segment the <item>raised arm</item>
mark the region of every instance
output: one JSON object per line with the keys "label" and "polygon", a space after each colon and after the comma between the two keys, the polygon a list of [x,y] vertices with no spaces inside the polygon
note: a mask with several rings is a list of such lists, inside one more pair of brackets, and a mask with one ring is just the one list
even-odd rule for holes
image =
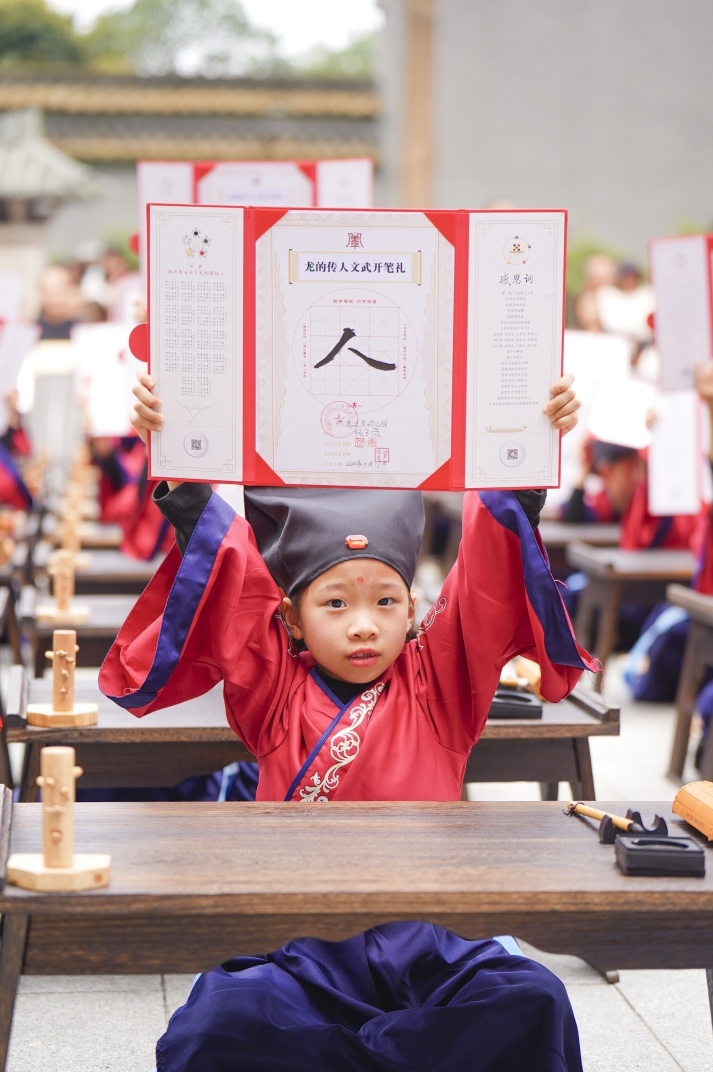
{"label": "raised arm", "polygon": [[[597,669],[597,663],[577,644],[536,527],[531,493],[495,492],[467,492],[464,498],[463,533],[457,561],[447,579],[440,598],[424,622],[422,636],[413,643],[427,697],[428,710],[434,713],[434,730],[442,743],[459,750],[468,749],[481,733],[503,666],[518,653],[540,664],[542,695],[555,702],[569,693],[585,669]],[[568,430],[575,425],[578,403],[571,392],[571,377],[554,384],[550,416],[553,426]]]}

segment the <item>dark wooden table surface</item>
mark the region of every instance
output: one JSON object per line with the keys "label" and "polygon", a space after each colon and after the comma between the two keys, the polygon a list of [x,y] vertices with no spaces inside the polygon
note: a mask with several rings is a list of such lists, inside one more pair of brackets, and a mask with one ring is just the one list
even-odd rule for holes
{"label": "dark wooden table surface", "polygon": [[[26,802],[37,799],[36,778],[39,771],[39,752],[47,744],[65,744],[75,747],[77,762],[86,771],[80,784],[87,787],[172,786],[186,776],[211,773],[236,760],[254,758],[227,725],[221,687],[189,702],[137,719],[100,694],[96,683],[79,680],[74,688],[77,702],[97,702],[100,716],[96,727],[52,728],[28,726],[25,719],[27,702],[44,703],[51,702],[51,678],[30,678],[18,667],[11,669],[7,702],[6,741],[26,745],[19,797]],[[558,704],[544,704],[543,719],[490,719],[468,762],[465,781],[482,782],[528,781],[541,783],[544,795],[556,798],[559,782],[570,782],[573,797],[590,799],[595,796],[589,744],[589,737],[619,735],[619,710],[606,705],[599,695],[582,688]]]}
{"label": "dark wooden table surface", "polygon": [[568,562],[567,551],[570,544],[577,542],[599,547],[616,548],[619,542],[621,531],[619,524],[609,523],[570,524],[554,519],[542,519],[538,527],[547,552],[553,574],[558,577],[565,577],[572,570]]}
{"label": "dark wooden table surface", "polygon": [[615,647],[617,631],[617,619],[620,606],[625,602],[650,607],[665,599],[667,585],[673,582],[688,583],[693,575],[696,563],[693,554],[687,551],[660,549],[633,551],[611,548],[595,547],[582,543],[572,543],[567,549],[567,560],[570,566],[587,574],[589,582],[580,596],[574,626],[577,638],[583,646],[604,663]]}
{"label": "dark wooden table surface", "polygon": [[[71,894],[41,894],[6,886],[0,900],[4,931],[0,952],[0,1033],[7,1040],[18,974],[200,972],[234,955],[263,952],[301,934],[336,940],[388,920],[429,920],[472,938],[508,932],[542,949],[581,956],[603,971],[630,968],[709,968],[713,963],[713,872],[711,848],[706,848],[707,874],[702,878],[624,876],[616,866],[613,846],[601,845],[590,822],[565,816],[558,802],[463,802],[455,803],[332,803],[322,807],[294,804],[88,804],[75,806],[75,852],[111,853],[111,883],[107,889]],[[13,808],[11,847],[12,852],[36,852],[41,846],[41,804],[19,804]],[[671,815],[667,804],[641,804],[644,819],[650,821],[654,811],[668,819],[673,832],[704,839]],[[621,815],[633,802],[600,805]]]}
{"label": "dark wooden table surface", "polygon": [[43,596],[30,586],[26,586],[21,592],[17,607],[17,614],[20,631],[30,645],[35,675],[41,677],[48,664],[43,652],[52,648],[52,634],[55,628],[75,628],[80,649],[77,655],[77,664],[81,667],[99,666],[120,628],[136,601],[135,596],[127,595],[83,595],[76,597],[74,602],[90,609],[90,618],[85,622],[74,624],[70,622],[39,622],[35,615],[35,608],[38,602],[53,602],[50,596]]}
{"label": "dark wooden table surface", "polygon": [[[124,554],[116,548],[100,548],[82,553],[89,557],[85,566],[80,561],[75,574],[75,591],[77,595],[86,594],[130,594],[137,595],[141,593],[160,565],[163,554],[150,561],[139,560]],[[39,542],[35,548],[33,554],[33,568],[35,580],[47,585],[49,580],[47,572],[50,554],[56,549],[46,542]]]}
{"label": "dark wooden table surface", "polygon": [[583,542],[593,546],[614,547],[618,545],[621,533],[621,526],[616,523],[599,523],[573,524],[554,519],[540,519],[539,528],[543,541],[547,549],[565,547],[574,542]]}
{"label": "dark wooden table surface", "polygon": [[[119,548],[124,536],[122,528],[118,525],[98,522],[93,520],[80,520],[79,525],[82,548]],[[59,525],[58,517],[49,513],[43,518],[42,527],[42,534],[50,539],[56,539]]]}

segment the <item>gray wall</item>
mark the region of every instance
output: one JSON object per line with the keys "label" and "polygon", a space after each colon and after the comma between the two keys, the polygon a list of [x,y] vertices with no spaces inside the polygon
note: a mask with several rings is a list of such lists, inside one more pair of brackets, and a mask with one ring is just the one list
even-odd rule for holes
{"label": "gray wall", "polygon": [[106,240],[114,234],[133,234],[137,229],[137,213],[135,164],[109,166],[105,165],[94,165],[95,176],[103,189],[100,197],[89,201],[67,203],[57,212],[48,225],[46,235],[46,246],[49,258],[72,258],[80,243],[89,240]]}
{"label": "gray wall", "polygon": [[[713,2],[709,0],[436,0],[436,161],[433,204],[440,207],[476,207],[504,197],[523,207],[563,206],[570,209],[570,233],[573,238],[589,236],[616,246],[629,255],[642,259],[648,237],[675,232],[685,220],[702,227],[713,225]],[[402,19],[405,0],[380,0],[388,18],[382,72],[386,101],[397,100],[404,60]],[[399,138],[385,118],[384,171],[379,192],[387,203],[398,203]]]}

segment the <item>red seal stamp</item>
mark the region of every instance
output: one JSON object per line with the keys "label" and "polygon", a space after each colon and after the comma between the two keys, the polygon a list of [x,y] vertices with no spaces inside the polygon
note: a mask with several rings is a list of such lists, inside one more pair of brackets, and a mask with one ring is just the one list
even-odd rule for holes
{"label": "red seal stamp", "polygon": [[320,421],[323,429],[327,434],[335,438],[344,438],[352,434],[357,426],[357,414],[355,408],[347,402],[335,401],[326,406],[321,413]]}

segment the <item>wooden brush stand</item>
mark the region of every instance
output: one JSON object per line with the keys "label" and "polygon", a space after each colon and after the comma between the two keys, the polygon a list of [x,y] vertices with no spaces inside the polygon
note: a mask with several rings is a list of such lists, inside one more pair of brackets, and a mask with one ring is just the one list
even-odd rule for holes
{"label": "wooden brush stand", "polygon": [[[81,550],[81,539],[84,526],[76,513],[67,513],[61,518],[58,525],[57,536],[60,551],[70,551],[74,557],[74,568],[87,568],[91,563],[91,556]],[[50,564],[56,562],[58,551],[54,551],[49,557]]]}
{"label": "wooden brush stand", "polygon": [[13,556],[16,546],[14,539],[8,535],[0,535],[0,567],[5,566]]}
{"label": "wooden brush stand", "polygon": [[75,656],[78,649],[76,642],[76,632],[72,630],[53,630],[53,650],[45,653],[46,657],[52,661],[53,679],[52,704],[27,704],[27,721],[29,725],[49,727],[86,726],[96,725],[98,720],[98,705],[90,703],[76,703],[74,699]]}
{"label": "wooden brush stand", "polygon": [[87,621],[90,615],[89,607],[78,604],[73,601],[74,591],[75,563],[73,552],[66,550],[57,551],[54,560],[49,567],[49,572],[53,579],[53,593],[56,604],[39,604],[36,608],[36,619],[41,622],[54,622],[70,624],[79,624]]}
{"label": "wooden brush stand", "polygon": [[8,882],[31,890],[65,892],[96,888],[109,885],[111,856],[104,854],[74,854],[74,823],[75,781],[82,773],[82,768],[75,766],[75,751],[72,747],[52,746],[41,750],[41,774],[36,780],[42,791],[43,829],[43,854],[14,854],[8,859],[6,876]]}

